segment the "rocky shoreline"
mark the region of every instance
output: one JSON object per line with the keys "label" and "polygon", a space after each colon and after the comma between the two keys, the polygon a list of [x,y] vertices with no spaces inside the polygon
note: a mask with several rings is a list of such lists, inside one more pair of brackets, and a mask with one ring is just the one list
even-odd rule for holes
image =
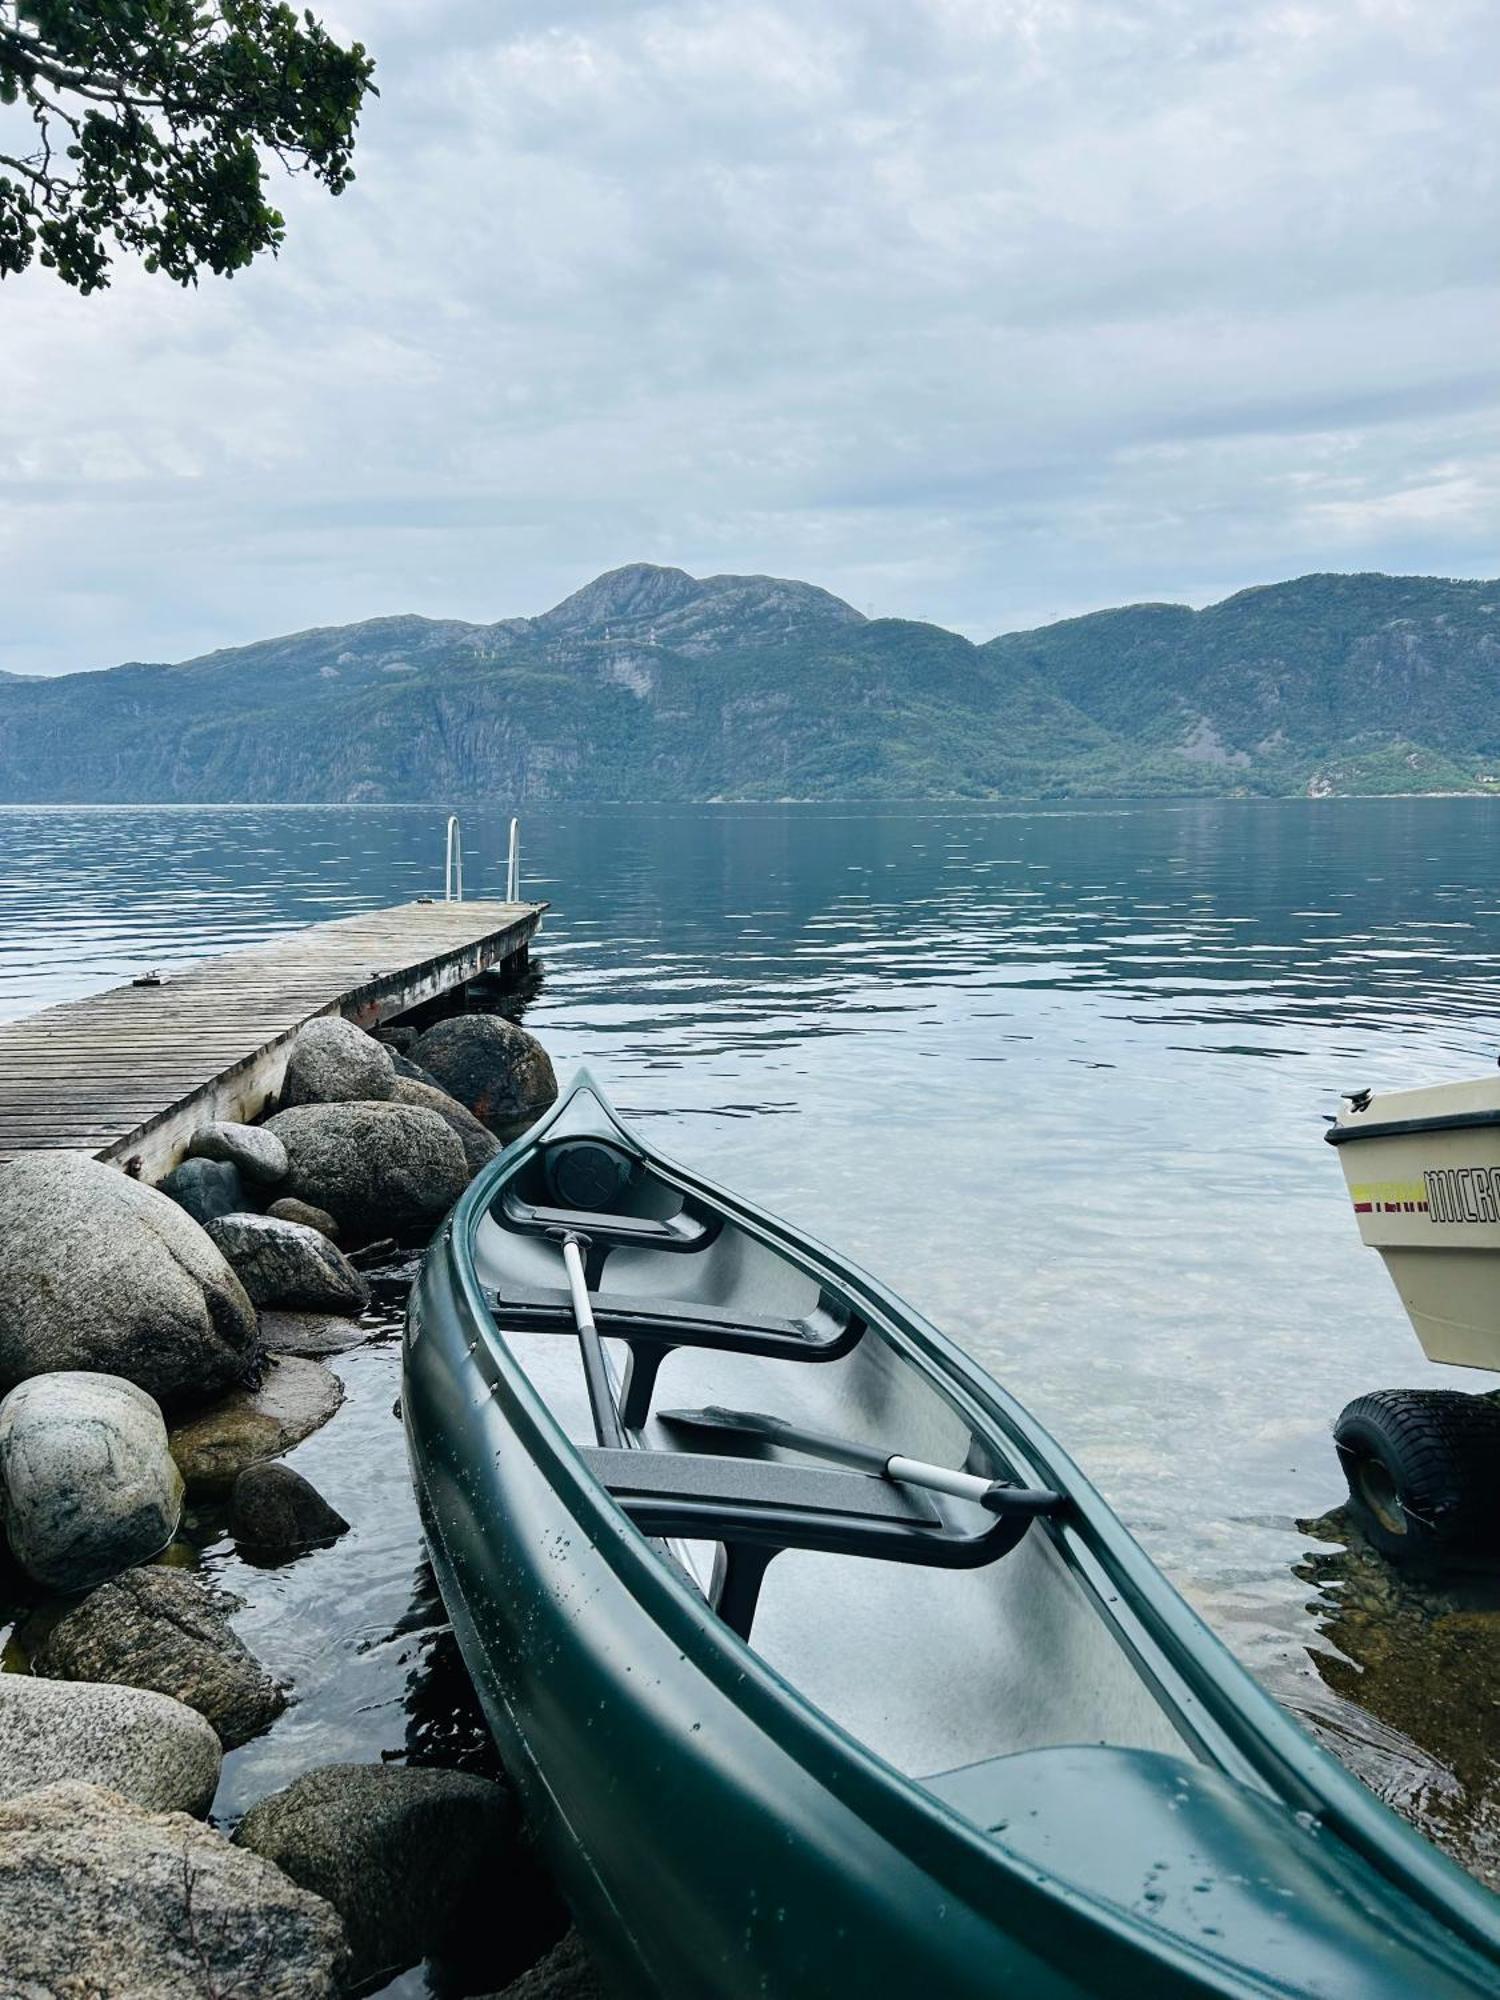
{"label": "rocky shoreline", "polygon": [[[276,1109],[258,1125],[205,1125],[158,1189],[81,1154],[27,1155],[0,1169],[0,1587],[20,1609],[0,1675],[0,1900],[10,1989],[28,1996],[348,1995],[388,1991],[589,1996],[601,1989],[536,1861],[504,1777],[421,1762],[320,1763],[309,1753],[288,1783],[209,1824],[225,1754],[253,1742],[309,1691],[303,1676],[270,1673],[233,1627],[244,1600],[199,1575],[192,1527],[201,1513],[223,1523],[245,1561],[267,1568],[358,1542],[359,1533],[283,1455],[336,1418],[346,1392],[329,1359],[352,1356],[378,1329],[371,1277],[420,1249],[474,1173],[556,1096],[552,1066],[536,1040],[499,1014],[462,1013],[428,1026],[365,1032],[336,1016],[314,1021],[298,1035]],[[426,1987],[399,1975],[425,1964]]]}

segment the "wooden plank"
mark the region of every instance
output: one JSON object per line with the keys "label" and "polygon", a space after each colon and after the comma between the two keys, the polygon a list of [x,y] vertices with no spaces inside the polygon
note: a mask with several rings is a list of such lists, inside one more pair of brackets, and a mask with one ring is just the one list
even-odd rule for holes
{"label": "wooden plank", "polygon": [[179,1160],[194,1131],[205,1121],[256,1116],[280,1087],[292,1040],[306,1020],[334,1012],[372,1028],[525,953],[546,904],[473,903],[408,904],[284,932],[269,941],[166,974],[160,986],[120,986],[0,1025],[0,1160],[20,1152],[61,1148],[128,1163],[147,1179],[157,1179]]}

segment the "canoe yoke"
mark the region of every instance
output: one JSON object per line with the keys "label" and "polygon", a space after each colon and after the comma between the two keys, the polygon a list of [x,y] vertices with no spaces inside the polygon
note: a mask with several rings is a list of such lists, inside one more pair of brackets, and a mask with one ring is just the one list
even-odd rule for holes
{"label": "canoe yoke", "polygon": [[586,1447],[579,1455],[636,1527],[649,1537],[714,1542],[722,1548],[713,1594],[714,1607],[727,1626],[748,1641],[763,1577],[772,1559],[785,1548],[797,1548],[946,1568],[976,1568],[1007,1555],[1027,1533],[1029,1516],[987,1516],[980,1527],[968,1531],[948,1523],[925,1492],[865,1473],[794,1465],[782,1461],[703,1454]]}

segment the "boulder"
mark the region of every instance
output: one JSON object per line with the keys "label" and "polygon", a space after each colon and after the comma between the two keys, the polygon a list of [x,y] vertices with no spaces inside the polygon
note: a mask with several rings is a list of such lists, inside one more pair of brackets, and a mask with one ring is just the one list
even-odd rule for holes
{"label": "boulder", "polygon": [[376,1037],[391,1050],[393,1058],[409,1049],[417,1039],[420,1031],[414,1026],[406,1023],[381,1024],[375,1031]]}
{"label": "boulder", "polygon": [[245,1203],[243,1184],[237,1167],[226,1161],[190,1158],[183,1161],[160,1181],[160,1190],[202,1226],[217,1217],[243,1208]]}
{"label": "boulder", "polygon": [[158,1403],[133,1383],[114,1375],[65,1371],[30,1377],[0,1402],[0,1509],[14,1560],[36,1581],[58,1592],[85,1590],[158,1553],[172,1539],[179,1521],[183,1482],[169,1451],[166,1429]]}
{"label": "boulder", "polygon": [[261,1343],[269,1354],[319,1358],[345,1351],[361,1344],[370,1337],[370,1329],[351,1319],[318,1313],[272,1311],[260,1313]]}
{"label": "boulder", "polygon": [[344,1240],[357,1243],[386,1235],[427,1235],[466,1187],[469,1176],[462,1144],[434,1110],[386,1101],[303,1106],[279,1113],[270,1123],[289,1151],[288,1191],[325,1209],[335,1217]]}
{"label": "boulder", "polygon": [[4,1936],[4,1991],[22,2000],[203,2000],[209,1995],[255,1996],[255,2000],[335,2000],[344,1992],[348,1950],[340,1921],[331,1907],[258,1856],[181,1812],[149,1812],[102,1785],[56,1783],[0,1805],[0,1930]]}
{"label": "boulder", "polygon": [[258,1389],[238,1391],[176,1426],[169,1434],[170,1448],[191,1496],[210,1497],[227,1494],[242,1471],[255,1462],[280,1455],[322,1426],[338,1408],[345,1392],[339,1378],[315,1360],[299,1357],[274,1359]]}
{"label": "boulder", "polygon": [[0,1393],[32,1375],[81,1368],[125,1376],[168,1407],[218,1392],[243,1375],[258,1351],[254,1310],[238,1279],[206,1233],[169,1197],[98,1161],[67,1153],[23,1156],[0,1169]]}
{"label": "boulder", "polygon": [[388,1099],[395,1075],[389,1049],[343,1018],[329,1015],[308,1023],[299,1031],[290,1053],[280,1096],[281,1107]]}
{"label": "boulder", "polygon": [[220,1218],[208,1226],[208,1233],[239,1277],[253,1305],[341,1313],[360,1312],[370,1301],[369,1287],[324,1234],[300,1223],[249,1212]]}
{"label": "boulder", "polygon": [[393,1093],[394,1101],[430,1109],[442,1118],[463,1146],[468,1173],[471,1178],[501,1150],[501,1143],[487,1127],[453,1097],[439,1087],[402,1076],[395,1081]]}
{"label": "boulder", "polygon": [[285,1148],[265,1127],[229,1122],[216,1122],[201,1128],[194,1136],[189,1149],[192,1157],[229,1163],[237,1169],[243,1181],[263,1186],[275,1185],[284,1178],[287,1167]]}
{"label": "boulder", "polygon": [[392,1050],[392,1059],[398,1081],[402,1078],[425,1084],[430,1088],[441,1088],[434,1076],[400,1051]]}
{"label": "boulder", "polygon": [[267,1214],[278,1219],[293,1222],[314,1229],[331,1240],[336,1240],[338,1233],[338,1226],[334,1218],[325,1210],[293,1197],[282,1197],[268,1204]]}
{"label": "boulder", "polygon": [[0,1801],[70,1778],[106,1786],[149,1811],[183,1811],[200,1817],[207,1812],[219,1782],[221,1742],[204,1717],[181,1702],[157,1692],[129,1687],[49,1680],[17,1673],[0,1673]]}
{"label": "boulder", "polygon": [[375,1764],[329,1766],[311,1771],[250,1809],[235,1832],[235,1842],[275,1863],[294,1881],[328,1900],[343,1918],[353,1954],[355,1981],[390,1976],[424,1958],[465,1954],[495,1921],[497,1884],[505,1881],[518,1839],[518,1819],[508,1791],[487,1779],[440,1769]]}
{"label": "boulder", "polygon": [[489,1996],[487,2000],[606,2000],[606,1990],[578,1932],[572,1929],[532,1967],[499,1993]]}
{"label": "boulder", "polygon": [[348,1530],[350,1523],[329,1504],[311,1483],[290,1467],[278,1461],[265,1461],[248,1467],[235,1481],[230,1500],[229,1528],[236,1541],[255,1550],[293,1550],[334,1539]]}
{"label": "boulder", "polygon": [[440,1085],[502,1139],[510,1139],[531,1124],[557,1098],[557,1083],[550,1059],[536,1038],[500,1015],[467,1013],[439,1022],[420,1036],[411,1051],[411,1059],[432,1074]]}
{"label": "boulder", "polygon": [[133,1570],[91,1592],[52,1627],[33,1653],[33,1670],[52,1679],[116,1684],[165,1694],[197,1711],[212,1726],[225,1748],[234,1748],[261,1732],[286,1707],[286,1696],[229,1627],[228,1615],[244,1601],[207,1585],[193,1573],[157,1565]]}

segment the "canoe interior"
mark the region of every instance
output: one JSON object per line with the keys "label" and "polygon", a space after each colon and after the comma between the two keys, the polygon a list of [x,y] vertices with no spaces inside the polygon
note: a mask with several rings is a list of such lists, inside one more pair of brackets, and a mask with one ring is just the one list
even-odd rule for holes
{"label": "canoe interior", "polygon": [[[1083,1479],[1017,1404],[891,1294],[747,1203],[654,1156],[583,1074],[551,1114],[476,1179],[426,1259],[408,1317],[402,1412],[434,1565],[481,1699],[580,1921],[629,1993],[813,1998],[837,1990],[1132,1996],[1468,1996],[1495,1991],[1500,1939],[1491,1899],[1389,1814],[1278,1712],[1157,1578]],[[674,1428],[669,1413],[721,1404],[969,1475],[1057,1489],[1064,1513],[1017,1526],[968,1499],[904,1488],[734,1434]],[[624,1448],[599,1444],[558,1235],[578,1238],[612,1394],[595,1389],[611,1436],[623,1411]],[[725,1565],[780,1539],[759,1591],[721,1590]]]}
{"label": "canoe interior", "polygon": [[[942,1569],[793,1548],[777,1556],[766,1575],[749,1641],[753,1650],[806,1698],[902,1773],[919,1779],[1014,1751],[1093,1742],[1194,1756],[1188,1740],[1046,1533],[1035,1526],[1009,1555],[977,1569]],[[942,1465],[1010,1476],[997,1440],[981,1441],[934,1381],[871,1327],[844,1358],[820,1363],[678,1346],[662,1362],[649,1419],[630,1442],[660,1452],[684,1443],[653,1412],[718,1404],[765,1412]],[[597,1299],[647,1305],[662,1301],[752,1320],[811,1315],[824,1287],[788,1259],[729,1220],[707,1247],[684,1254],[622,1245],[606,1253]],[[473,1261],[507,1345],[572,1442],[591,1446],[594,1434],[577,1339],[564,1331],[526,1331],[506,1311],[506,1300],[565,1299],[560,1250],[555,1242],[510,1228],[498,1203],[475,1234]],[[621,1211],[661,1218],[681,1211],[683,1193],[650,1169],[619,1204]],[[674,1544],[706,1593],[712,1587],[714,1546]],[[937,1508],[955,1521],[984,1519],[971,1502],[937,1499]],[[604,1342],[618,1384],[630,1368],[625,1343]],[[599,1122],[587,1100],[570,1122],[574,1130]],[[806,1465],[807,1458],[766,1447],[759,1455]],[[547,1191],[533,1177],[520,1191],[543,1200]]]}

